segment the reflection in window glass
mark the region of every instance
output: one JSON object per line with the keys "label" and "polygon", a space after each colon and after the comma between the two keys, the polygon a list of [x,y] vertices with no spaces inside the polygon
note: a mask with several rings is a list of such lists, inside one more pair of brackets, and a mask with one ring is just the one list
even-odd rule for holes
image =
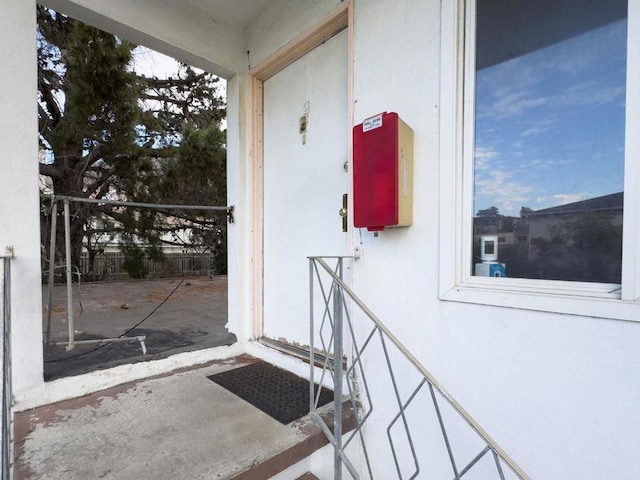
{"label": "reflection in window glass", "polygon": [[574,15],[569,1],[531,2],[507,0],[478,0],[477,9],[474,174],[474,264],[481,261],[480,245],[482,236],[499,235],[498,262],[506,264],[506,277],[614,283],[620,283],[622,250],[623,184],[626,58],[626,3],[615,0],[610,2],[584,1],[584,11]]}

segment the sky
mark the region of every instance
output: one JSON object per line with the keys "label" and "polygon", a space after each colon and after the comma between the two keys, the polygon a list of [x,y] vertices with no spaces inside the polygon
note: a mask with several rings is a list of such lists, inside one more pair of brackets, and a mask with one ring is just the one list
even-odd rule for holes
{"label": "sky", "polygon": [[132,66],[133,70],[148,77],[157,76],[155,77],[164,78],[173,74],[177,73],[179,66],[178,62],[173,58],[167,56],[143,46],[137,46],[133,52]]}
{"label": "sky", "polygon": [[553,45],[478,71],[476,78],[476,115],[474,161],[474,212],[493,206],[498,207],[501,214],[519,216],[520,207],[525,206],[535,210],[623,191],[624,136],[626,55],[626,20],[621,20]]}
{"label": "sky", "polygon": [[[179,69],[179,64],[177,60],[161,53],[143,46],[138,46],[133,50],[131,65],[132,70],[139,74],[149,77],[167,78],[177,73]],[[226,96],[226,82],[221,79],[220,86],[220,92]],[[227,125],[225,117],[221,123],[221,127],[224,131]],[[199,68],[193,67],[196,72],[203,72]]]}

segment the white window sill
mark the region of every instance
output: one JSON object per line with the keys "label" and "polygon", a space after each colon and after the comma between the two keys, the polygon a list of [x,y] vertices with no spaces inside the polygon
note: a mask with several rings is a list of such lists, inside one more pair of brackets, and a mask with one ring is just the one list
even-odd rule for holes
{"label": "white window sill", "polygon": [[451,288],[440,295],[441,300],[469,303],[536,311],[630,321],[640,321],[640,302],[625,301],[620,299],[619,289],[614,285],[592,284],[579,284],[584,287],[577,291],[574,284],[572,289],[567,282],[555,282],[545,281],[543,286],[537,284],[535,291],[526,280],[521,282],[516,281],[504,282],[505,279],[480,279],[476,277],[471,277],[465,282]]}

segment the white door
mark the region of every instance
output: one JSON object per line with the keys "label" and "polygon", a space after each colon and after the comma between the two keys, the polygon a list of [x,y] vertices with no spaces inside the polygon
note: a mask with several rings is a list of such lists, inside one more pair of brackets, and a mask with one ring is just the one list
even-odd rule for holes
{"label": "white door", "polygon": [[[304,347],[309,345],[309,278],[308,256],[330,256],[347,254],[347,234],[343,232],[339,211],[342,206],[342,195],[347,192],[348,175],[344,168],[348,153],[348,78],[347,31],[342,31],[269,79],[264,84],[264,313],[263,336],[274,340]],[[306,133],[300,133],[302,123],[306,123]]]}

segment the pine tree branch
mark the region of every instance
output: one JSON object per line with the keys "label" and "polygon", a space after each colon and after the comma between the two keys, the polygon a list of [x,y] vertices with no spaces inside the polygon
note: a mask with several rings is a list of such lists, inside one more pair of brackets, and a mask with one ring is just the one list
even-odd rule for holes
{"label": "pine tree branch", "polygon": [[49,164],[39,163],[39,174],[42,175],[57,179],[62,179],[66,177],[65,169],[59,166],[53,164]]}
{"label": "pine tree branch", "polygon": [[139,96],[143,99],[148,100],[162,102],[178,106],[182,106],[190,104],[188,99],[184,99],[172,97],[168,96],[169,95],[157,94],[144,93]]}
{"label": "pine tree branch", "polygon": [[[41,100],[46,106],[46,112],[40,104],[38,108],[42,110],[42,115],[48,120],[49,129],[54,129],[60,122],[62,117],[62,113],[59,105],[52,92],[50,86],[44,84],[44,79],[39,79],[39,90],[41,94]],[[40,132],[44,131],[41,127]]]}
{"label": "pine tree branch", "polygon": [[209,73],[204,72],[204,73],[192,75],[185,78],[174,78],[172,77],[165,79],[154,77],[147,77],[141,74],[140,79],[144,82],[151,88],[167,89],[173,87],[190,87],[209,76]]}

